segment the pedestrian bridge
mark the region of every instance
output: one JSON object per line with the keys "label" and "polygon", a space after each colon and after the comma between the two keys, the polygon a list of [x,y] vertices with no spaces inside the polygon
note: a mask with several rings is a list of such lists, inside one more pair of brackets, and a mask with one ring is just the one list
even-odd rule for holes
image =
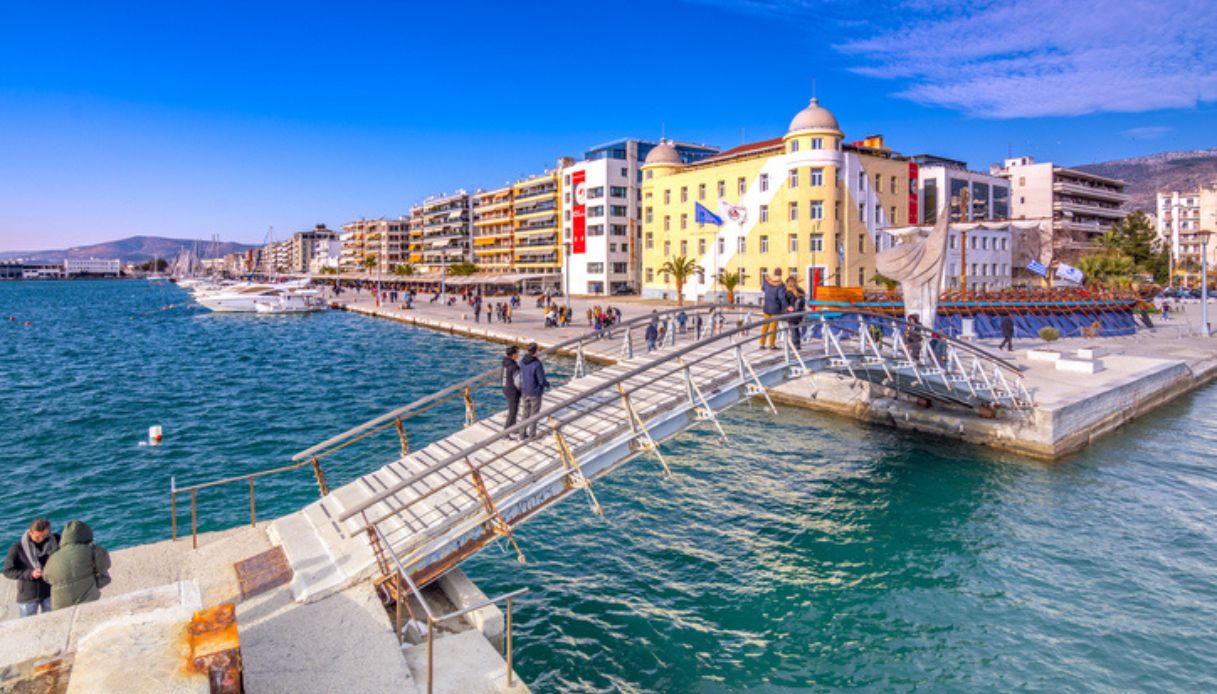
{"label": "pedestrian bridge", "polygon": [[[282,545],[293,570],[292,591],[298,601],[314,601],[371,577],[392,594],[411,590],[427,609],[418,589],[489,544],[501,541],[526,562],[514,536],[519,526],[541,510],[572,494],[584,497],[592,513],[603,513],[595,495],[595,481],[638,456],[664,476],[671,474],[660,444],[695,426],[713,427],[726,440],[719,418],[734,405],[753,400],[773,408],[769,389],[814,372],[833,373],[882,386],[896,393],[950,407],[999,411],[1004,416],[1020,416],[1034,405],[1017,367],[973,345],[921,332],[922,339],[905,339],[908,324],[891,316],[844,309],[818,310],[761,320],[742,309],[702,305],[658,313],[665,332],[657,351],[646,353],[639,338],[649,316],[616,327],[614,336],[586,333],[545,351],[575,355],[573,377],[546,395],[542,412],[504,432],[505,412],[479,418],[476,400],[499,387],[497,368],[415,401],[297,454],[292,465],[270,472],[312,466],[322,494],[317,502],[271,523],[271,539]],[[335,490],[328,489],[325,473],[375,440],[392,447],[380,467]],[[454,421],[452,434],[414,451],[408,434],[421,418],[443,416],[464,401],[464,422]],[[585,356],[594,346],[602,354],[607,343],[620,357],[611,365],[595,369]],[[777,349],[761,349],[757,340],[767,323],[777,328]],[[511,438],[535,422],[539,436],[526,442]],[[689,317],[687,331],[679,329],[675,316],[683,309]],[[193,499],[198,487],[174,489],[174,496],[188,490]],[[253,516],[253,476],[249,480]],[[364,454],[359,471],[369,468]]]}

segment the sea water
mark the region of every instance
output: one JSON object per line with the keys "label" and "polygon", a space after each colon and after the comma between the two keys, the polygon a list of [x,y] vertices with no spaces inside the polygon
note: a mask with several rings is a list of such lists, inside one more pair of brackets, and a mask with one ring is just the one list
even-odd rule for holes
{"label": "sea water", "polygon": [[[673,476],[666,480],[656,459],[642,456],[596,485],[603,518],[575,495],[517,529],[525,566],[506,548],[490,547],[463,567],[488,594],[526,586],[530,592],[515,602],[515,665],[534,691],[1053,691],[1217,691],[1217,388],[1209,386],[1129,425],[1074,456],[1052,463],[802,410],[738,407],[722,417],[730,442],[723,446],[712,428],[699,428],[663,446]],[[221,316],[182,307],[186,295],[173,286],[118,282],[0,282],[0,470],[0,538],[15,538],[33,514],[89,520],[102,542],[117,548],[167,538],[169,477],[183,484],[285,464],[292,453],[384,411],[497,364],[501,347],[339,312],[308,316]],[[316,498],[316,486],[304,469],[260,486],[259,514],[280,515]],[[203,529],[217,529],[248,521],[244,490],[202,498]],[[165,427],[164,445],[139,446],[151,424]],[[433,421],[414,434],[424,443],[451,429]],[[458,427],[464,412],[456,405],[446,416]],[[338,484],[361,470],[337,469]]]}

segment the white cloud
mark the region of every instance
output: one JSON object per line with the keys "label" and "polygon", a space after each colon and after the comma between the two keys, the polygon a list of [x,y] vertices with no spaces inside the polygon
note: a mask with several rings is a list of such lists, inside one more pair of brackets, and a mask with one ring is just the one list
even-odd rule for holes
{"label": "white cloud", "polygon": [[991,0],[967,3],[926,0],[878,0],[853,15],[871,18],[863,24],[841,20],[851,5],[841,0],[781,2],[707,0],[747,11],[825,19],[837,25],[837,35],[856,36],[836,43],[835,48],[859,62],[851,69],[860,74],[904,82],[897,95],[919,103],[950,108],[981,117],[1004,118],[1079,115],[1100,112],[1142,112],[1158,109],[1194,107],[1200,102],[1217,101],[1217,9],[1210,0]]}
{"label": "white cloud", "polygon": [[1157,139],[1162,137],[1170,132],[1172,128],[1168,126],[1146,126],[1127,129],[1122,132],[1123,135],[1132,139]]}

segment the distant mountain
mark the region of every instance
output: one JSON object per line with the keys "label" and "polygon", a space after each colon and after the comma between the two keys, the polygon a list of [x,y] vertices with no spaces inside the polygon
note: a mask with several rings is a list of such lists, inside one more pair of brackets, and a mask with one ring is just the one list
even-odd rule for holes
{"label": "distant mountain", "polygon": [[0,258],[21,258],[57,262],[69,258],[97,258],[110,259],[117,258],[124,262],[143,262],[157,257],[172,261],[184,249],[196,249],[200,258],[219,257],[230,253],[241,252],[257,246],[232,242],[214,242],[207,240],[173,239],[153,236],[133,236],[126,239],[59,250],[25,251],[0,252]]}
{"label": "distant mountain", "polygon": [[1167,152],[1146,156],[1073,167],[1085,171],[1126,181],[1128,185],[1126,191],[1130,196],[1127,208],[1154,212],[1156,207],[1156,196],[1158,192],[1195,190],[1199,187],[1217,182],[1217,147],[1202,150]]}

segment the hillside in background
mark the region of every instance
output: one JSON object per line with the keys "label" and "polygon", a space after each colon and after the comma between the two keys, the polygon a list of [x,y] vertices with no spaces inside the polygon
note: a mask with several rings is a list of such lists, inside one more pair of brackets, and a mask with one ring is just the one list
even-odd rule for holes
{"label": "hillside in background", "polygon": [[220,257],[229,253],[244,251],[257,246],[232,242],[215,242],[207,240],[175,239],[152,236],[134,236],[125,239],[59,250],[23,251],[0,252],[0,258],[18,258],[59,262],[66,258],[117,258],[125,262],[142,262],[157,257],[172,261],[183,249],[195,249],[200,258]]}
{"label": "hillside in background", "polygon": [[1167,152],[1146,156],[1072,167],[1081,170],[1126,181],[1128,185],[1126,191],[1130,195],[1129,208],[1154,213],[1156,205],[1156,193],[1175,190],[1182,191],[1192,191],[1203,185],[1208,185],[1217,182],[1217,147],[1203,150]]}

